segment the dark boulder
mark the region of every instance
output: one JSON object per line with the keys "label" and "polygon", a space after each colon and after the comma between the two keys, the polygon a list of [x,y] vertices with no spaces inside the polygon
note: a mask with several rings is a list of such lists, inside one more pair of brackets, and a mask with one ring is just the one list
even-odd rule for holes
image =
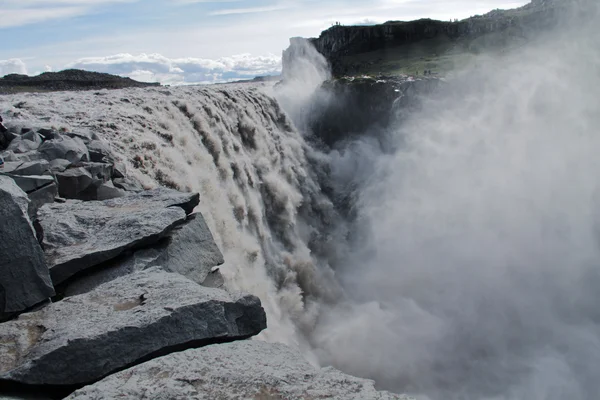
{"label": "dark boulder", "polygon": [[4,294],[0,300],[4,305],[0,311],[0,320],[5,318],[15,313],[21,312],[41,302],[54,295],[54,289],[50,280],[48,269],[43,252],[35,236],[35,232],[27,213],[29,202],[26,195],[15,183],[10,177],[0,176],[0,285]]}

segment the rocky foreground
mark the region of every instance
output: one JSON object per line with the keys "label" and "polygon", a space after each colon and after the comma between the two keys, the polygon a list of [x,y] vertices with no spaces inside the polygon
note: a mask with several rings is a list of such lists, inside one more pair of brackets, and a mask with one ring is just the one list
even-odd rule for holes
{"label": "rocky foreground", "polygon": [[0,395],[12,398],[126,399],[318,399],[400,399],[405,397],[375,390],[373,382],[345,375],[331,368],[318,369],[306,362],[298,352],[283,345],[246,340],[266,328],[266,316],[259,299],[253,295],[227,292],[217,267],[225,261],[201,214],[193,211],[200,201],[199,195],[163,188],[147,190],[130,178],[111,150],[111,146],[90,131],[70,131],[7,123],[8,132],[0,134],[0,154],[6,162],[0,173],[0,369]]}

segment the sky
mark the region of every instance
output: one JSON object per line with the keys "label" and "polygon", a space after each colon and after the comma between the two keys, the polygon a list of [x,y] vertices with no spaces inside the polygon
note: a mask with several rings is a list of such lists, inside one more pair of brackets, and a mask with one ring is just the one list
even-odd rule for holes
{"label": "sky", "polygon": [[425,17],[445,20],[464,18],[499,8],[514,8],[529,2],[515,0],[197,0],[0,0],[0,76],[10,73],[35,75],[45,71],[56,71],[68,68],[77,68],[128,76],[138,80],[174,84],[219,82],[277,74],[281,69],[281,52],[288,46],[290,36],[314,37],[338,21],[345,25],[381,23],[390,20],[411,20]]}

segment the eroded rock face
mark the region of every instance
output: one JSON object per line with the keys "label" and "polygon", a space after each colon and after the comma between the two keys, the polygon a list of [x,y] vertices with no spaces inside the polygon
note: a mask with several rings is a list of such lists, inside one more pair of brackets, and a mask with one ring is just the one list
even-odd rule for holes
{"label": "eroded rock face", "polygon": [[61,283],[78,272],[112,259],[127,250],[146,246],[156,242],[177,225],[185,220],[187,210],[191,211],[199,202],[199,194],[189,194],[166,189],[157,189],[109,200],[85,202],[74,200],[63,203],[45,204],[38,212],[38,219],[44,233],[43,244],[52,279],[55,284]]}
{"label": "eroded rock face", "polygon": [[204,284],[208,276],[212,278],[209,286],[214,287],[222,285],[221,281],[212,282],[219,273],[213,273],[213,268],[224,263],[223,256],[214,240],[212,235],[201,214],[197,213],[189,216],[187,221],[182,225],[178,226],[162,240],[150,249],[142,249],[128,257],[117,260],[113,263],[80,278],[68,285],[65,291],[66,296],[87,292],[104,283],[135,272],[153,267],[159,267],[165,271],[178,273],[200,284]]}
{"label": "eroded rock face", "polygon": [[193,399],[302,399],[308,400],[325,399],[350,400],[409,400],[406,396],[376,391],[373,381],[350,376],[332,368],[317,369],[303,359],[301,353],[282,344],[274,344],[252,340],[209,346],[168,355],[131,368],[111,376],[93,385],[80,389],[66,399],[73,400],[95,400],[125,398],[133,400],[150,398],[154,400]]}
{"label": "eroded rock face", "polygon": [[247,338],[256,334],[266,327],[266,317],[258,298],[250,295],[232,295],[222,290],[202,287],[178,274],[151,269],[102,285],[92,292],[54,303],[39,311],[25,315],[3,324],[0,333],[0,380],[31,385],[47,385],[66,386],[90,383],[139,361],[167,352],[218,342]]}
{"label": "eroded rock face", "polygon": [[8,177],[0,175],[0,307],[0,320],[14,314],[25,310],[41,302],[54,295],[54,289],[50,280],[48,268],[41,248],[37,240],[27,213],[29,202],[25,193]]}

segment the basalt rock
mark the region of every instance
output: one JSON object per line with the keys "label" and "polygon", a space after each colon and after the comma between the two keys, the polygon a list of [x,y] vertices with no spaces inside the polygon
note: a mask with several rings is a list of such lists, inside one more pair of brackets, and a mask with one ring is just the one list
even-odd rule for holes
{"label": "basalt rock", "polygon": [[72,138],[64,135],[55,139],[46,141],[38,149],[41,154],[49,161],[56,159],[65,159],[69,161],[73,164],[76,164],[80,162],[85,162],[89,160],[89,156],[87,148],[84,143],[80,138]]}
{"label": "basalt rock", "polygon": [[39,209],[38,218],[44,233],[43,243],[53,282],[57,284],[81,271],[109,260],[128,250],[143,247],[158,241],[177,225],[184,221],[187,213],[192,211],[199,201],[199,194],[189,194],[166,189],[158,189],[104,201],[90,201],[86,202],[71,200],[61,203],[47,204]]}
{"label": "basalt rock", "polygon": [[201,214],[197,213],[189,216],[185,224],[176,227],[165,238],[148,249],[139,250],[130,256],[116,261],[115,262],[78,279],[71,283],[65,291],[66,295],[71,295],[85,292],[104,283],[135,272],[156,266],[166,271],[178,273],[200,284],[212,287],[220,287],[223,283],[217,270],[213,272],[213,268],[224,263],[223,256],[214,240],[212,235]]}
{"label": "basalt rock", "polygon": [[14,383],[30,385],[65,386],[76,386],[94,382],[110,374],[140,362],[175,351],[221,342],[247,338],[257,334],[266,327],[266,318],[259,299],[250,295],[232,295],[222,290],[202,287],[180,275],[149,269],[106,284],[89,293],[68,298],[4,324],[0,332],[0,379],[5,386]]}
{"label": "basalt rock", "polygon": [[0,175],[0,239],[0,302],[0,320],[16,313],[21,312],[41,302],[54,295],[54,289],[50,280],[48,267],[44,258],[44,254],[36,238],[35,233],[27,213],[29,202],[26,195],[14,182],[11,178]]}
{"label": "basalt rock", "polygon": [[108,377],[97,383],[74,392],[67,400],[96,400],[126,398],[131,400],[152,399],[159,400],[182,399],[229,399],[233,400],[254,399],[301,399],[364,400],[409,400],[409,397],[376,390],[373,381],[347,375],[331,367],[320,369],[313,366],[304,359],[300,352],[282,344],[251,340],[209,346],[168,355],[131,368]]}

